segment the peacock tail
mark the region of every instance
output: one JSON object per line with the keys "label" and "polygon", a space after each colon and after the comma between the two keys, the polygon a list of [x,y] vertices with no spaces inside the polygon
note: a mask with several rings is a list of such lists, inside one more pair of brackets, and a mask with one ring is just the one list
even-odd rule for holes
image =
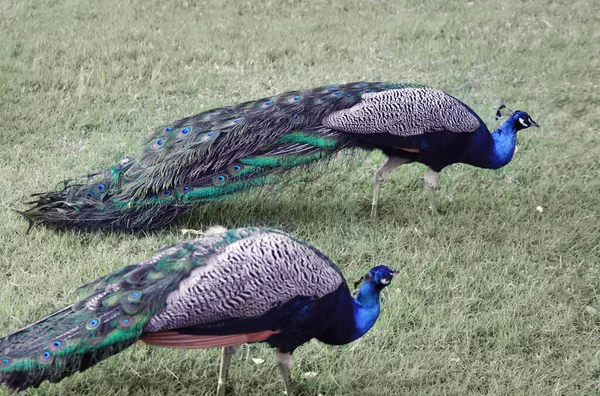
{"label": "peacock tail", "polygon": [[[130,265],[97,280],[81,288],[79,292],[83,297],[71,305],[57,311],[17,332],[0,339],[0,383],[14,390],[23,390],[29,387],[37,387],[44,379],[55,383],[77,371],[82,371],[130,346],[142,337],[152,320],[160,317],[159,313],[165,308],[167,298],[194,269],[204,266],[215,256],[234,243],[266,231],[256,228],[245,228],[182,243],[159,251],[151,258],[136,265]],[[278,231],[268,231],[274,235]]]}
{"label": "peacock tail", "polygon": [[340,149],[358,144],[352,137],[338,130],[324,126],[323,120],[334,112],[350,108],[360,102],[362,95],[400,88],[417,87],[409,84],[371,83],[360,82],[342,85],[326,86],[307,91],[296,91],[237,105],[210,110],[172,123],[157,129],[151,137],[145,141],[135,158],[123,160],[106,171],[63,182],[65,186],[58,191],[36,194],[32,207],[22,213],[32,225],[41,222],[57,229],[110,230],[139,230],[163,227],[180,214],[191,210],[198,204],[214,201],[254,187],[278,182],[286,170],[330,157]]}

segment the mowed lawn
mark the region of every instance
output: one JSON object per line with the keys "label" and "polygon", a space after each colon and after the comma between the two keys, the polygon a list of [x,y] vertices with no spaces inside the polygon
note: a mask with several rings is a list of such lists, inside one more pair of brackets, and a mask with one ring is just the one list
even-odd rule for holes
{"label": "mowed lawn", "polygon": [[[259,225],[279,228],[311,242],[336,262],[351,284],[379,262],[402,270],[383,295],[382,315],[370,333],[348,346],[330,347],[314,341],[296,350],[293,380],[300,395],[579,395],[600,393],[600,214],[600,42],[598,9],[587,1],[372,1],[148,1],[2,0],[0,8],[0,336],[6,335],[73,301],[75,288],[122,266],[147,258],[155,249],[183,240],[180,228],[204,229],[216,223],[228,227]],[[431,216],[422,180],[425,167],[411,164],[393,172],[383,187],[379,220],[369,220],[373,173],[385,158],[379,153],[349,153],[305,170],[304,182],[252,191],[236,199],[204,206],[163,231],[139,235],[57,233],[39,226],[26,235],[27,222],[10,209],[24,209],[30,193],[53,189],[62,180],[106,168],[127,154],[134,155],[138,144],[155,126],[208,109],[297,89],[358,80],[412,82],[438,87],[469,104],[494,130],[502,123],[493,118],[498,104],[527,111],[542,127],[519,133],[517,156],[503,170],[489,171],[462,165],[447,168],[440,175],[438,198],[439,216]],[[140,344],[58,384],[44,383],[30,395],[212,395],[216,389],[219,351],[187,351],[159,349]],[[271,349],[257,343],[237,353],[230,371],[230,395],[283,395],[283,386]]]}

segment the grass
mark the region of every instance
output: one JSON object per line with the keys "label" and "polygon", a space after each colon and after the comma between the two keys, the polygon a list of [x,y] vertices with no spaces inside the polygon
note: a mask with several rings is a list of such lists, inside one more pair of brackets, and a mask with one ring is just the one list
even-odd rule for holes
{"label": "grass", "polygon": [[[148,257],[154,249],[183,240],[178,228],[203,228],[217,223],[226,226],[264,225],[280,228],[312,242],[336,262],[351,282],[377,263],[403,268],[384,296],[382,316],[368,335],[346,347],[328,347],[314,341],[298,349],[293,377],[300,395],[463,395],[467,394],[576,395],[599,394],[600,172],[598,16],[585,0],[520,2],[515,0],[454,2],[440,0],[362,1],[140,1],[6,0],[0,3],[0,184],[0,334],[5,335],[70,302],[76,287],[108,272]],[[441,88],[471,105],[492,128],[494,108],[501,103],[527,111],[543,128],[519,133],[519,155],[506,167],[495,172],[461,165],[442,171],[438,199],[442,216],[431,217],[422,180],[424,167],[411,165],[395,171],[383,187],[379,222],[368,221],[373,175],[384,159],[379,152],[314,167],[315,181],[276,191],[255,191],[238,199],[203,207],[165,231],[138,236],[109,234],[57,233],[40,227],[25,235],[26,222],[9,209],[23,207],[29,193],[53,188],[63,179],[101,169],[132,152],[153,127],[206,109],[300,88],[364,79],[423,83]],[[210,395],[216,388],[218,352],[165,350],[139,345],[67,380],[28,391],[32,395]],[[230,374],[231,392],[240,395],[281,394],[283,387],[270,348],[254,344],[235,356]],[[265,358],[264,364],[255,365],[250,358]],[[312,371],[318,375],[307,379],[303,373]]]}

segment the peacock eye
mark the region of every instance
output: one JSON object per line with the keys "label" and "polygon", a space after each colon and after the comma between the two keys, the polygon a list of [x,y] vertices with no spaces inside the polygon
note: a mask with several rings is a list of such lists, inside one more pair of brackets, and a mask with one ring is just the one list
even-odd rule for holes
{"label": "peacock eye", "polygon": [[141,293],[137,291],[133,291],[129,296],[129,299],[132,300],[139,300],[141,296]]}
{"label": "peacock eye", "polygon": [[214,185],[220,185],[224,183],[228,179],[223,175],[218,175],[213,178]]}
{"label": "peacock eye", "polygon": [[43,351],[39,356],[40,361],[44,363],[46,363],[50,361],[52,357],[52,354],[48,351]]}
{"label": "peacock eye", "polygon": [[127,328],[131,326],[134,322],[135,321],[134,318],[125,316],[126,317],[122,317],[117,321],[120,326],[124,328]]}
{"label": "peacock eye", "polygon": [[165,139],[163,138],[159,138],[161,139],[158,139],[152,144],[152,148],[155,150],[159,149],[164,145],[165,141]]}

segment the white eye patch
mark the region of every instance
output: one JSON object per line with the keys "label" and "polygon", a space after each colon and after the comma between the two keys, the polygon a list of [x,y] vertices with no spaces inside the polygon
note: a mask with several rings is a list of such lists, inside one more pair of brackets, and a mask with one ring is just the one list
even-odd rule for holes
{"label": "white eye patch", "polygon": [[384,284],[385,285],[389,284],[390,282],[390,280],[386,278],[382,278],[380,281],[380,283]]}
{"label": "white eye patch", "polygon": [[520,124],[524,126],[524,127],[528,127],[529,126],[523,118],[519,118],[519,120]]}

